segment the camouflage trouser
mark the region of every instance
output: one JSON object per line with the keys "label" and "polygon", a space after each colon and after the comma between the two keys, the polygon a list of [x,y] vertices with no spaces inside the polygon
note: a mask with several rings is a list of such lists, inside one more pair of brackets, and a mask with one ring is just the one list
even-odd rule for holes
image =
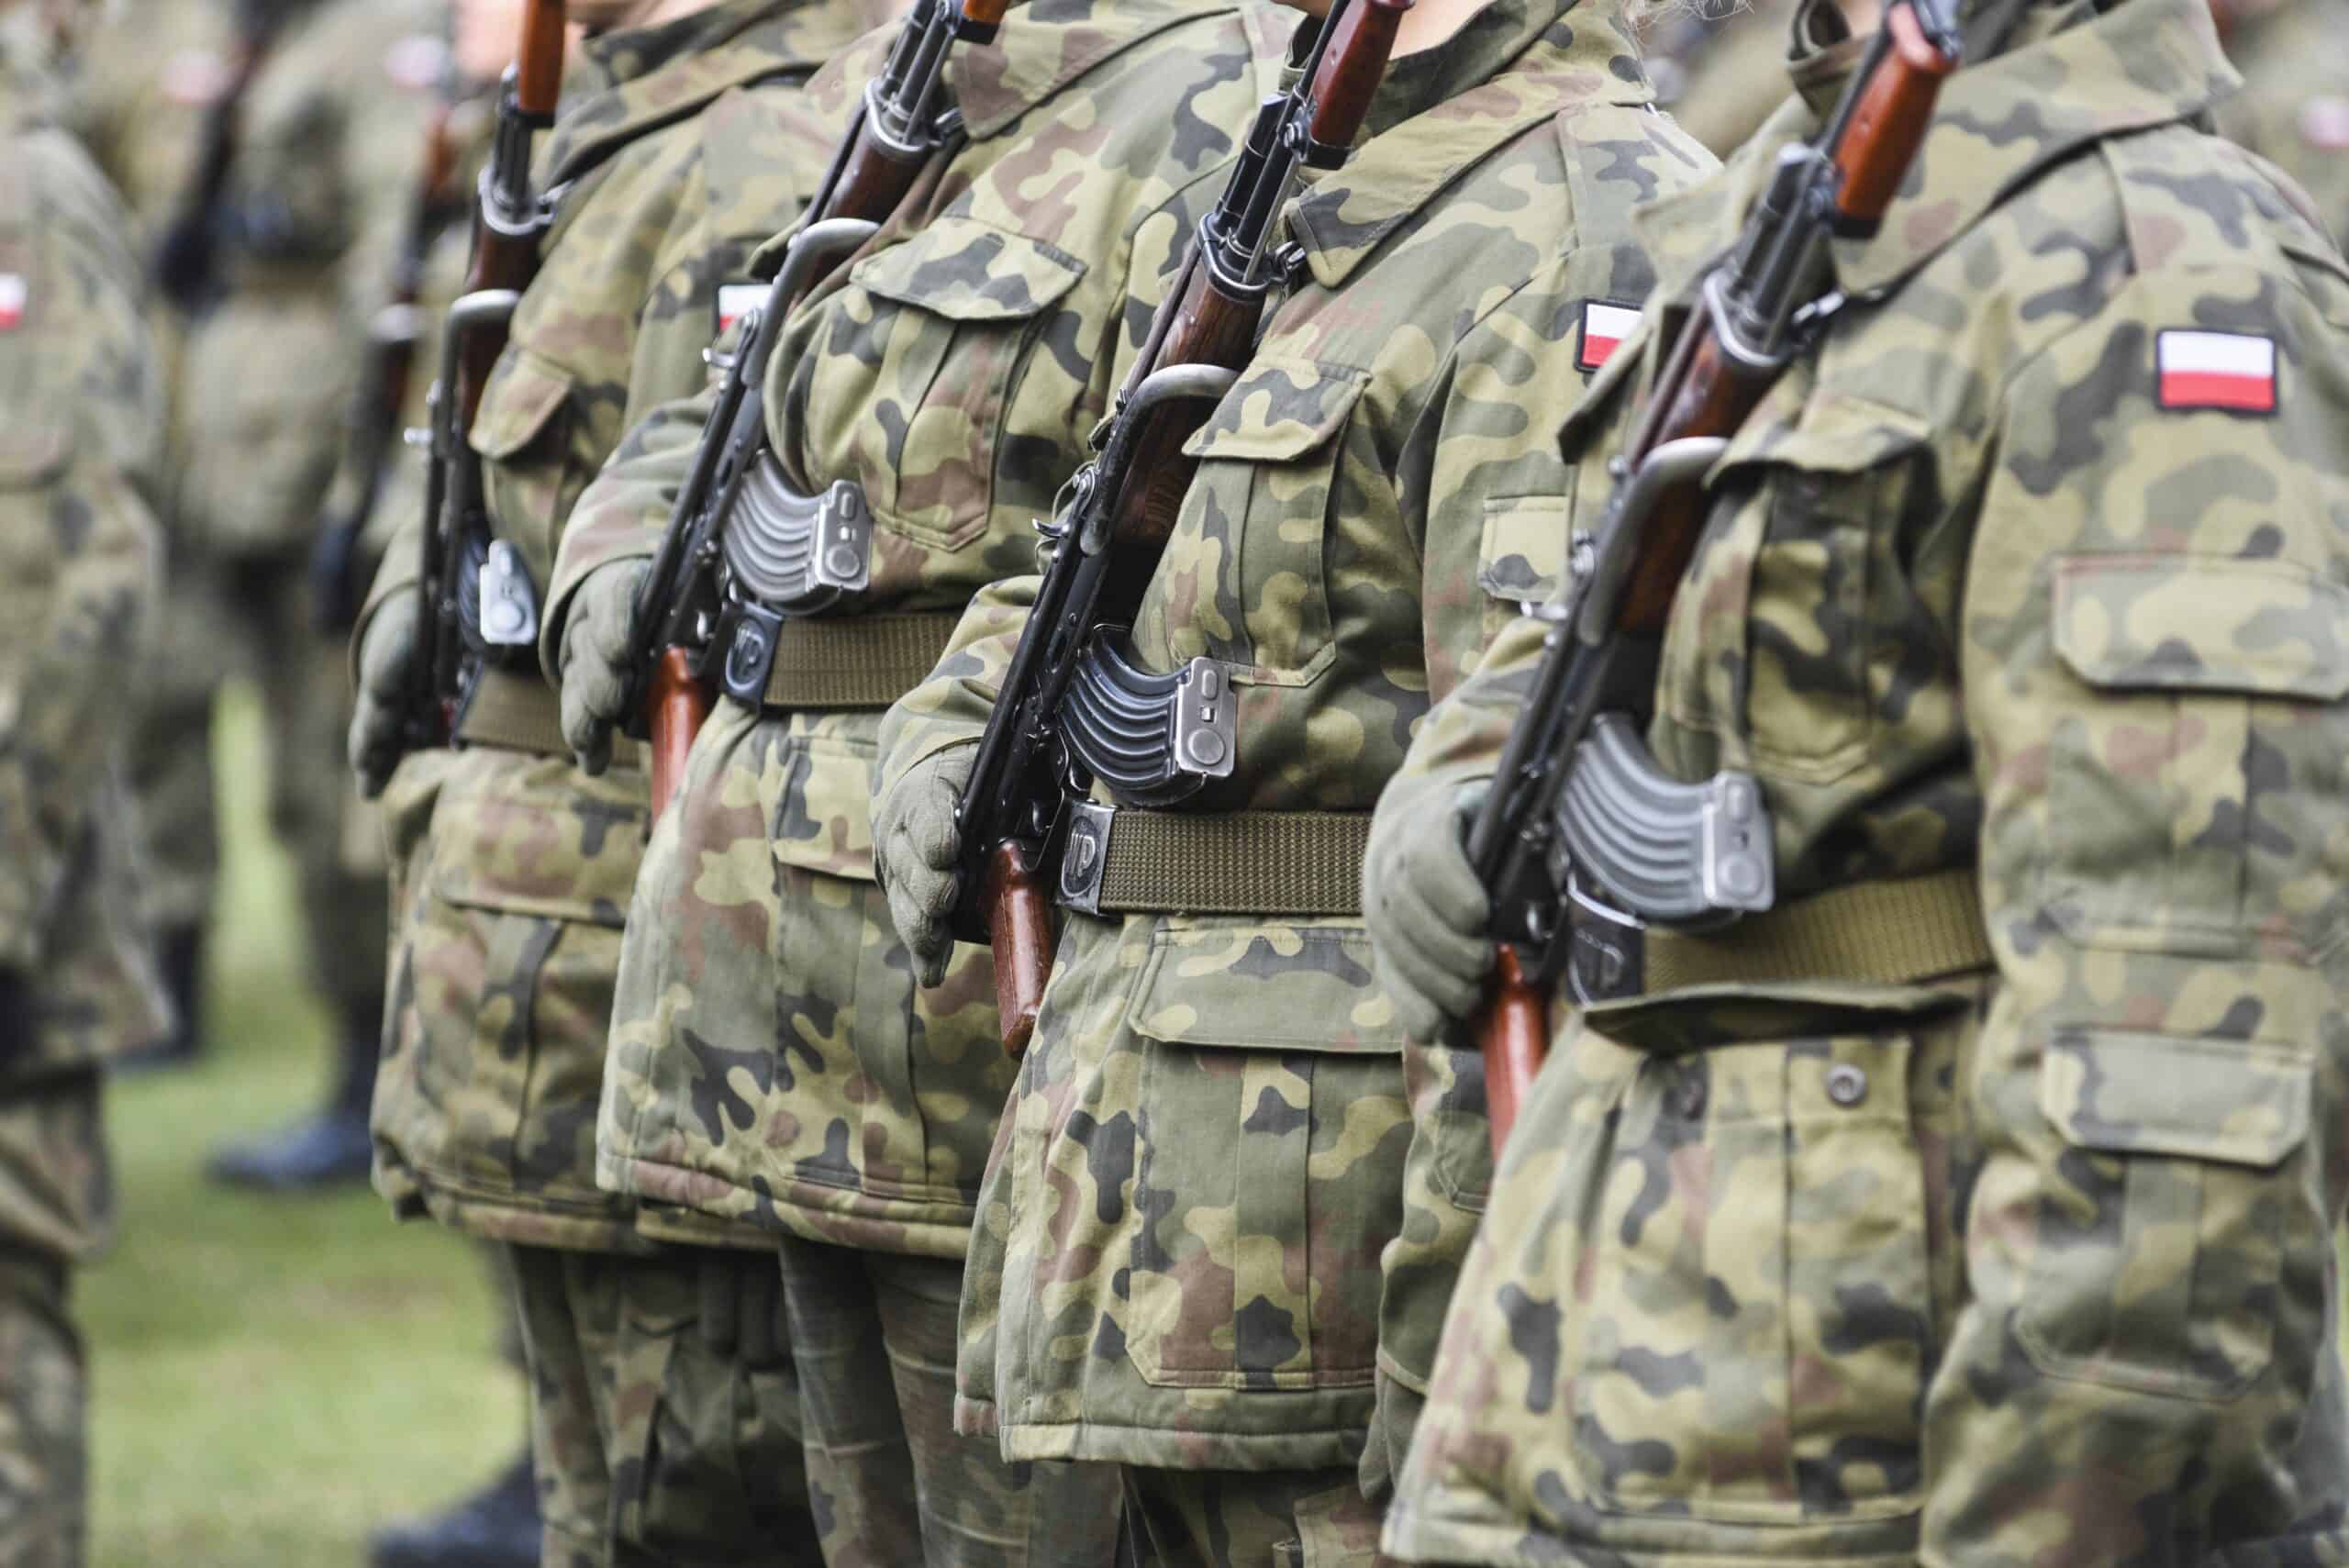
{"label": "camouflage trouser", "polygon": [[516,1247],[511,1253],[533,1401],[533,1452],[545,1531],[542,1562],[549,1568],[774,1564],[777,1568],[804,1568],[819,1561],[802,1457],[799,1378],[780,1333],[780,1290],[772,1258],[761,1252],[671,1250],[649,1259]]}
{"label": "camouflage trouser", "polygon": [[829,1568],[1108,1568],[1115,1544],[1119,1481],[1113,1467],[1096,1464],[1006,1462],[991,1440],[959,1438],[952,1431],[956,1327],[963,1266],[957,1261],[865,1252],[785,1237],[779,1246],[791,1340],[804,1385],[808,1473]]}
{"label": "camouflage trouser", "polygon": [[168,569],[154,651],[141,662],[128,753],[128,777],[138,804],[147,879],[140,895],[147,917],[160,929],[199,928],[210,914],[218,865],[217,808],[212,763],[213,707],[225,664],[224,649],[234,645],[235,617],[242,613],[220,592],[218,575],[203,563],[173,558]]}
{"label": "camouflage trouser", "polygon": [[81,1342],[67,1313],[69,1268],[61,1259],[0,1247],[0,1568],[76,1568],[83,1562],[86,1524],[85,1383]]}
{"label": "camouflage trouser", "polygon": [[344,1017],[374,1028],[367,1015],[380,1008],[388,937],[388,896],[382,873],[353,871],[346,849],[346,815],[360,808],[347,765],[346,739],[351,703],[342,642],[314,628],[305,558],[296,554],[246,558],[234,564],[231,588],[248,616],[249,654],[271,733],[270,824],[295,860],[317,985]]}
{"label": "camouflage trouser", "polygon": [[1391,1562],[1377,1551],[1382,1510],[1364,1498],[1350,1470],[1241,1472],[1129,1467],[1123,1468],[1126,1525],[1119,1568],[1380,1568]]}

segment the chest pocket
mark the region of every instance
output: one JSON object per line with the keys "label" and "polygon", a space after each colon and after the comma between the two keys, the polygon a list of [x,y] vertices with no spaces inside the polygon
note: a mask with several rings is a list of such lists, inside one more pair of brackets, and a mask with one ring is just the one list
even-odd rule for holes
{"label": "chest pocket", "polygon": [[470,435],[470,445],[484,460],[484,494],[499,536],[520,546],[540,589],[546,585],[561,526],[597,470],[600,451],[589,449],[583,418],[573,401],[575,379],[563,366],[518,342],[506,349],[484,393],[482,405]]}
{"label": "chest pocket", "polygon": [[1664,712],[1682,726],[1740,740],[1759,772],[1805,783],[1829,784],[1855,769],[1866,756],[1882,705],[1901,699],[1893,673],[1930,618],[1907,581],[1902,557],[1903,522],[1919,494],[1925,431],[1913,416],[1827,391],[1802,393],[1798,383],[1786,383],[1744,426],[1715,473],[1713,517],[1673,610],[1658,690]]}
{"label": "chest pocket", "polygon": [[1237,678],[1262,685],[1302,685],[1311,680],[1331,655],[1329,569],[1330,517],[1342,483],[1343,432],[1364,392],[1366,371],[1274,354],[1261,355],[1183,450],[1199,462],[1197,473],[1138,631],[1145,651],[1162,646],[1174,662],[1203,654],[1238,665]]}
{"label": "chest pocket", "polygon": [[[860,476],[877,523],[931,549],[957,550],[985,531],[993,504],[995,470],[1013,376],[1051,309],[1084,277],[1085,263],[1042,241],[961,216],[935,219],[918,234],[864,258],[851,270],[847,292],[831,306],[828,331],[808,358],[811,377],[801,409],[810,472]],[[770,406],[791,406],[769,386]],[[788,373],[779,355],[774,374]]]}

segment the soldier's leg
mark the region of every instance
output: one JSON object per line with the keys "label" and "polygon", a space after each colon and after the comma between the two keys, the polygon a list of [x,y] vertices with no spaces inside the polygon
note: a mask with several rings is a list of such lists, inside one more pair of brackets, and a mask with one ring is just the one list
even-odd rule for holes
{"label": "soldier's leg", "polygon": [[76,1568],[83,1562],[85,1532],[85,1382],[81,1341],[67,1314],[69,1267],[61,1258],[0,1246],[0,1568]]}
{"label": "soldier's leg", "polygon": [[608,1529],[613,1495],[600,1413],[609,1403],[598,1379],[610,1363],[618,1295],[612,1259],[520,1246],[507,1248],[530,1396],[532,1457],[542,1525],[543,1568],[609,1568]]}
{"label": "soldier's leg", "polygon": [[881,1395],[893,1385],[890,1363],[874,1286],[856,1252],[784,1237],[779,1255],[791,1342],[802,1382],[807,1462],[828,1568],[874,1568],[922,1562],[922,1519],[907,1501],[917,1496],[912,1454],[896,1400]]}
{"label": "soldier's leg", "polygon": [[1377,1553],[1381,1510],[1363,1497],[1353,1469],[1244,1472],[1126,1467],[1125,1536],[1119,1568],[1383,1568],[1390,1562]]}

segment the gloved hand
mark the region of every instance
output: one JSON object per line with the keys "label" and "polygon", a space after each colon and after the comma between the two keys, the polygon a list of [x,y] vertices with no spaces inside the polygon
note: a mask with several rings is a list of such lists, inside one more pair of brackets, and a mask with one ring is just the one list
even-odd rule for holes
{"label": "gloved hand", "polygon": [[360,647],[357,695],[347,744],[350,762],[366,798],[380,796],[399,760],[402,725],[401,708],[417,652],[418,609],[413,594],[399,594],[383,602],[372,617]]}
{"label": "gloved hand", "polygon": [[559,678],[561,723],[565,740],[584,772],[599,776],[609,764],[614,729],[622,717],[629,673],[625,662],[633,627],[635,596],[650,563],[638,559],[613,562],[595,570],[573,594],[563,631]]}
{"label": "gloved hand", "polygon": [[930,756],[907,772],[878,804],[874,821],[876,873],[887,895],[892,920],[910,951],[921,985],[933,987],[943,980],[953,940],[944,923],[959,892],[956,866],[961,844],[954,815],[975,757],[975,743],[945,749]]}
{"label": "gloved hand", "polygon": [[1484,981],[1495,959],[1488,929],[1490,901],[1472,869],[1464,848],[1466,827],[1488,787],[1482,782],[1397,808],[1391,801],[1378,815],[1364,868],[1365,926],[1373,941],[1375,976],[1396,1006],[1398,1020],[1411,1040],[1431,1043],[1443,1040],[1449,1025],[1472,1018],[1482,998]]}
{"label": "gloved hand", "polygon": [[781,1274],[773,1253],[713,1248],[702,1250],[699,1261],[699,1329],[704,1342],[714,1352],[751,1370],[770,1370],[789,1360]]}

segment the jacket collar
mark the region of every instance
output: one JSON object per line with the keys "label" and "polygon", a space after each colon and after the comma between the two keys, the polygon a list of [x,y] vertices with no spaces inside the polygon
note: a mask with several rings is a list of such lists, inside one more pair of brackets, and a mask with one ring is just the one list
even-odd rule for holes
{"label": "jacket collar", "polygon": [[1328,174],[1292,205],[1286,224],[1318,284],[1337,289],[1386,237],[1493,151],[1531,126],[1587,104],[1643,105],[1654,98],[1618,0],[1494,0],[1442,45],[1397,62],[1374,105],[1373,124],[1385,124],[1341,168]]}
{"label": "jacket collar", "polygon": [[958,49],[948,61],[947,79],[971,139],[982,141],[1004,131],[1028,112],[1114,57],[1170,28],[1205,17],[1240,10],[1238,0],[1029,0],[1009,9],[993,47]]}
{"label": "jacket collar", "polygon": [[[1954,74],[1944,86],[1920,156],[1876,235],[1831,242],[1837,285],[1847,295],[1868,297],[1887,292],[1980,222],[2011,193],[2047,167],[2103,139],[2192,118],[2241,84],[2219,47],[2206,0],[2132,0]],[[1661,287],[1672,297],[1684,296],[1700,269],[1727,248],[1770,175],[1776,153],[1789,142],[1817,133],[1821,120],[1809,103],[1797,96],[1782,106],[1719,180],[1642,208],[1634,225],[1657,261]]]}
{"label": "jacket collar", "polygon": [[572,181],[627,144],[665,126],[694,117],[724,92],[786,71],[810,72],[878,19],[878,7],[833,0],[722,0],[719,4],[654,28],[613,32],[587,40],[539,163],[548,188]]}

